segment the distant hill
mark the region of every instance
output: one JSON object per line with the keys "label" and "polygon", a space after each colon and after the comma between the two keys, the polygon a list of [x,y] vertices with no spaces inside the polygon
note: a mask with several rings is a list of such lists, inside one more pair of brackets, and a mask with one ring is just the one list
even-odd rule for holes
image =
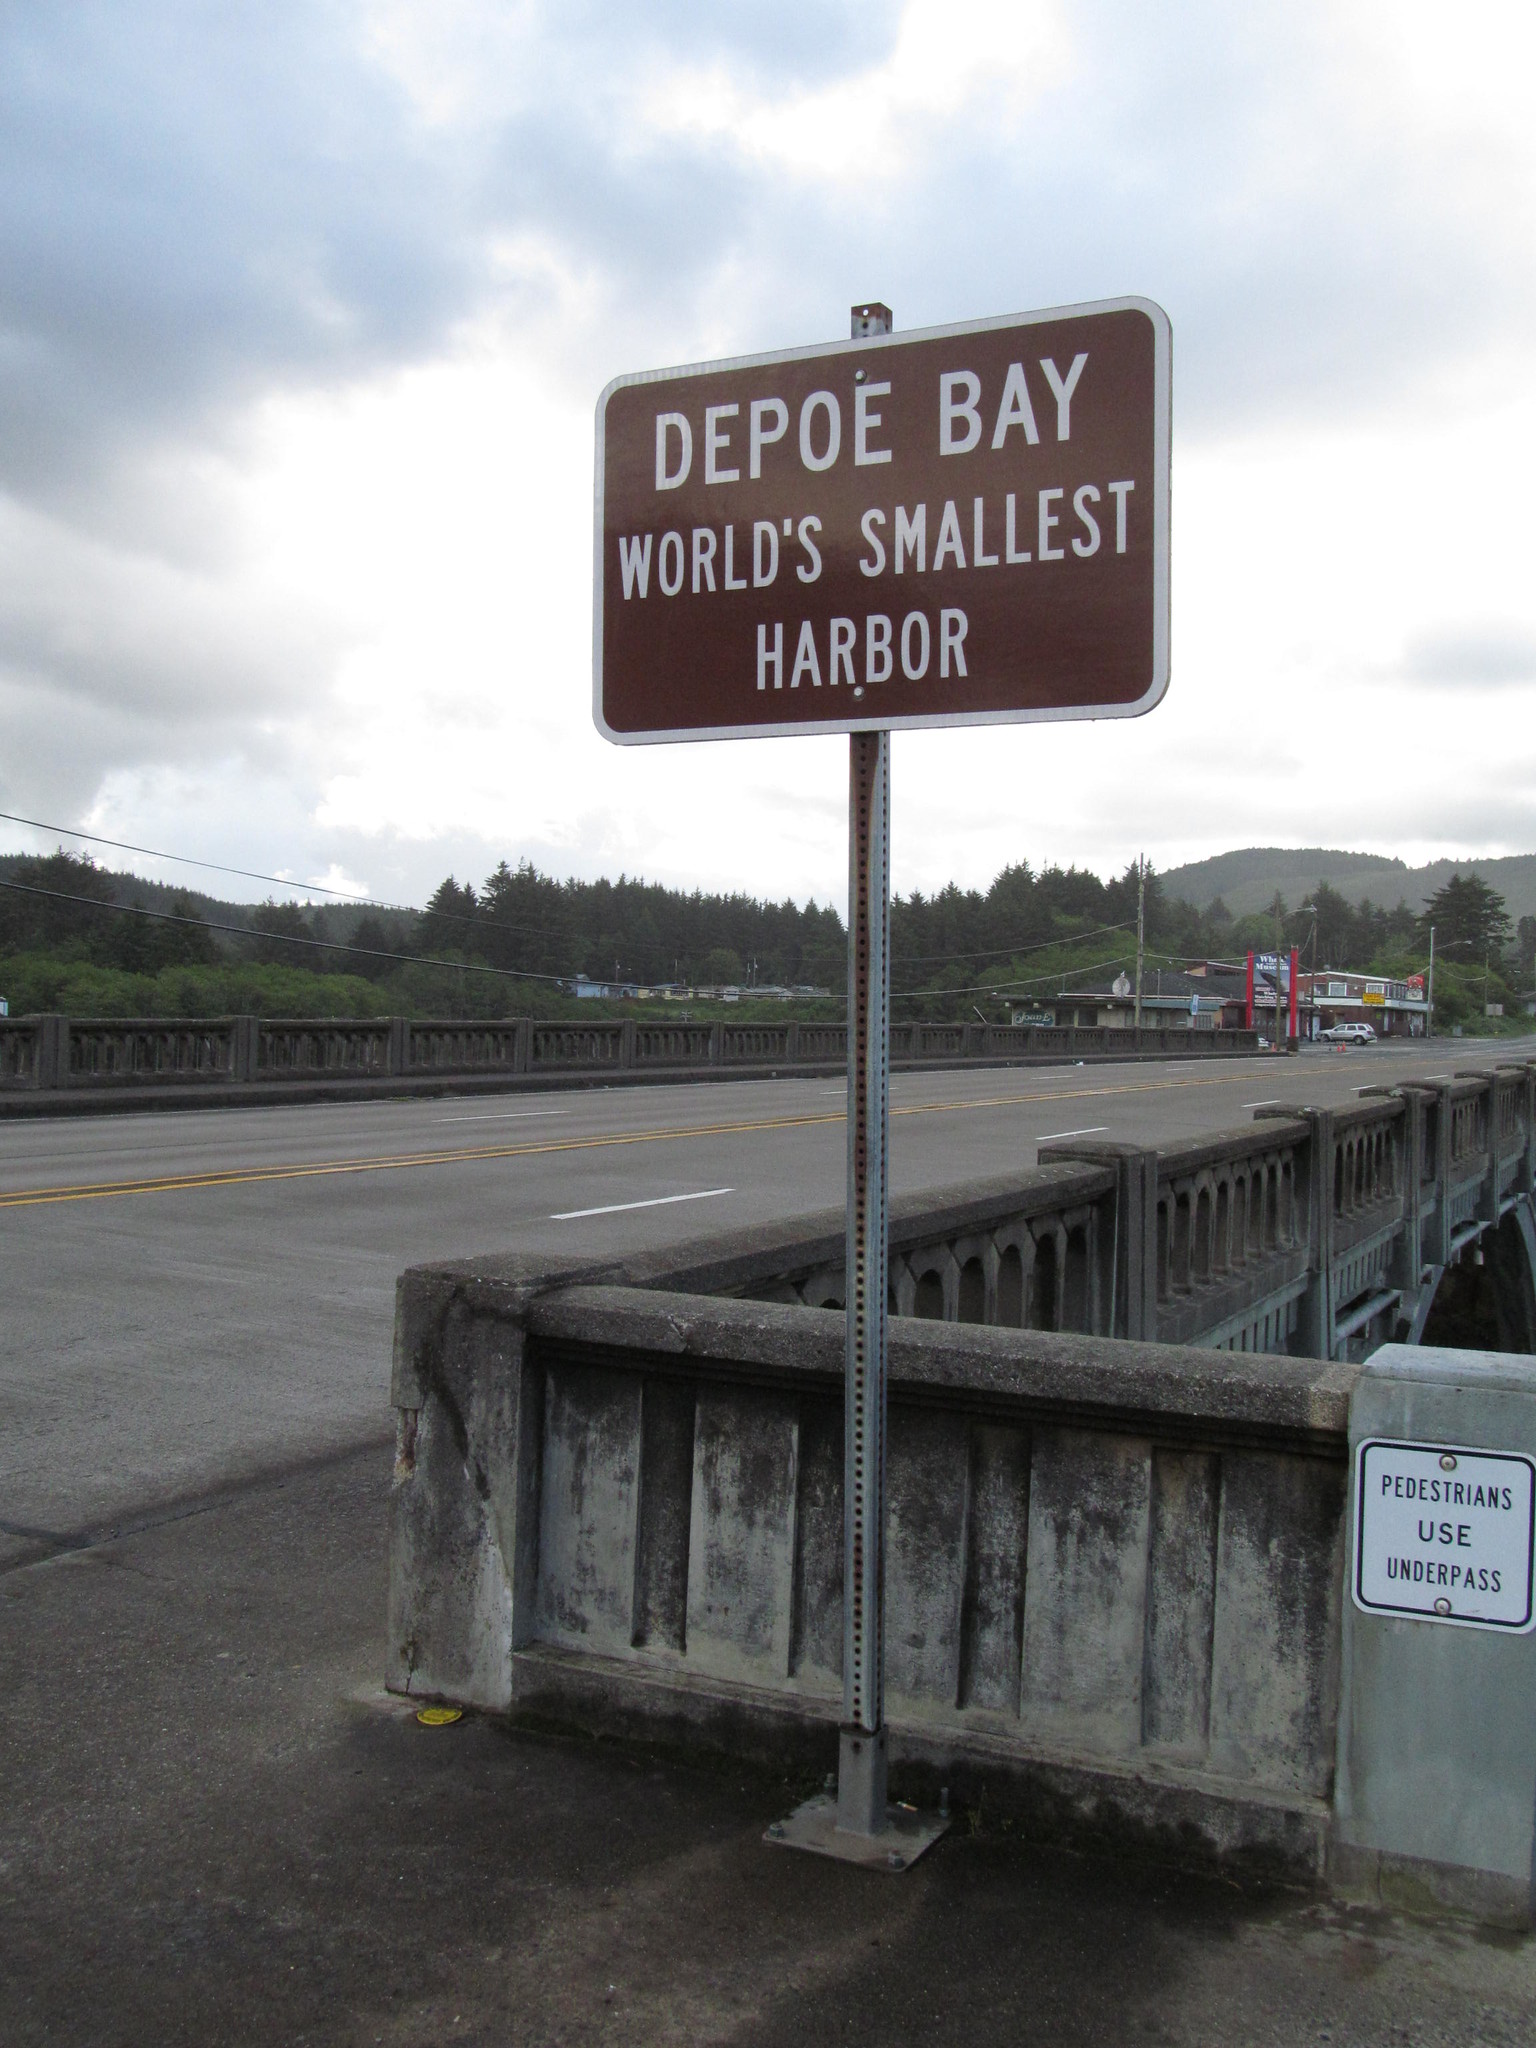
{"label": "distant hill", "polygon": [[[136,902],[156,911],[170,911],[179,898],[193,915],[221,925],[249,926],[261,900],[296,901],[309,907],[312,927],[318,937],[346,942],[365,911],[344,903],[313,902],[299,885],[273,884],[265,897],[250,901],[223,900],[187,886],[170,884],[99,864],[101,873],[111,882],[114,900],[123,904]],[[0,854],[0,876],[11,878],[18,866],[33,856],[22,854]],[[374,912],[389,929],[399,921],[394,912]]]}
{"label": "distant hill", "polygon": [[1356,906],[1365,898],[1391,909],[1401,900],[1415,911],[1456,872],[1477,875],[1504,897],[1511,920],[1536,913],[1536,853],[1495,859],[1440,860],[1415,869],[1395,858],[1337,849],[1251,848],[1215,856],[1167,871],[1160,877],[1165,894],[1204,909],[1219,896],[1233,915],[1245,915],[1268,908],[1277,889],[1291,908],[1298,907],[1317,883],[1324,880]]}

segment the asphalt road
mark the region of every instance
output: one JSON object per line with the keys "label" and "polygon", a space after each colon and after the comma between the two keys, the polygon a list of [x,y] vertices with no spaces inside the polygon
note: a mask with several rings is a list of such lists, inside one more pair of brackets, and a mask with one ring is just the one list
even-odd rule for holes
{"label": "asphalt road", "polygon": [[[818,1210],[843,1199],[843,1087],[826,1077],[764,1082],[57,1120],[0,1124],[0,1405],[0,1564],[304,1457],[331,1453],[385,1434],[393,1281],[410,1263],[507,1249],[620,1252]],[[1346,1103],[1363,1086],[1514,1055],[1509,1041],[1309,1053],[1298,1058],[897,1075],[893,1080],[892,1181],[895,1192],[943,1187],[1032,1165],[1041,1139],[1083,1132],[1161,1145],[1247,1121],[1264,1101]]]}

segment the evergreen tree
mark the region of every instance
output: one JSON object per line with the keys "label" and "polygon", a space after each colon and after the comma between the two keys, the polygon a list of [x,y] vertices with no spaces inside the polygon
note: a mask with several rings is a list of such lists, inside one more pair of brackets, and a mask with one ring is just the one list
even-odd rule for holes
{"label": "evergreen tree", "polygon": [[214,964],[220,955],[208,925],[197,917],[192,905],[183,895],[172,898],[167,918],[141,916],[135,913],[143,908],[142,898],[135,896],[127,913],[120,912],[106,925],[104,954],[109,964],[133,972],[153,974],[170,967]]}
{"label": "evergreen tree", "polygon": [[78,856],[59,848],[53,855],[16,861],[8,878],[17,888],[0,890],[0,947],[7,952],[28,952],[73,947],[80,953],[102,957],[110,950],[109,923],[115,921],[110,910],[95,908],[116,901],[113,879],[99,870],[88,856]]}
{"label": "evergreen tree", "polygon": [[435,891],[416,927],[412,950],[434,957],[457,959],[482,957],[476,942],[479,936],[478,903],[474,889],[468,885],[460,886],[450,874]]}
{"label": "evergreen tree", "polygon": [[370,951],[379,955],[399,954],[410,950],[409,946],[397,943],[378,918],[371,913],[360,918],[347,943],[360,951],[336,957],[342,971],[359,974],[376,981],[386,978],[398,963],[386,957],[367,957]]}
{"label": "evergreen tree", "polygon": [[1448,882],[1432,896],[1418,920],[1419,931],[1426,941],[1430,927],[1435,929],[1437,949],[1461,948],[1466,960],[1482,953],[1500,954],[1513,936],[1504,898],[1474,873],[1465,877],[1454,871]]}
{"label": "evergreen tree", "polygon": [[278,903],[269,898],[253,912],[251,923],[258,932],[271,935],[250,942],[252,956],[259,962],[270,965],[285,965],[313,969],[327,961],[327,955],[293,942],[313,937],[311,927],[301,907],[293,901]]}

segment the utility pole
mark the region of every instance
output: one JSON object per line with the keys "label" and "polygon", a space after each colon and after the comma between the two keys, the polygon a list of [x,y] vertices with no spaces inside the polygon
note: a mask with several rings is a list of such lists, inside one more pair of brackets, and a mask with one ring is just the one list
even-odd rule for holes
{"label": "utility pole", "polygon": [[1431,925],[1429,933],[1429,952],[1427,1002],[1426,1037],[1431,1039],[1433,1035],[1434,1007],[1434,959],[1435,927]]}
{"label": "utility pole", "polygon": [[[1317,999],[1316,995],[1318,916],[1317,906],[1310,903],[1300,907],[1303,912],[1310,912],[1312,916],[1311,943],[1311,973],[1309,987],[1309,994],[1312,1008],[1311,1021],[1312,1029],[1315,1033],[1317,1013]],[[1304,1035],[1298,1011],[1298,1035]]]}
{"label": "utility pole", "polygon": [[1282,899],[1277,889],[1273,906],[1275,918],[1275,956],[1274,987],[1275,1005],[1274,1050],[1277,1054],[1284,1052],[1285,1048],[1282,1038],[1281,985],[1281,963],[1283,943]]}
{"label": "utility pole", "polygon": [[1138,859],[1138,895],[1134,1025],[1138,1034],[1142,1024],[1142,992],[1144,949],[1145,875],[1145,857],[1143,853]]}

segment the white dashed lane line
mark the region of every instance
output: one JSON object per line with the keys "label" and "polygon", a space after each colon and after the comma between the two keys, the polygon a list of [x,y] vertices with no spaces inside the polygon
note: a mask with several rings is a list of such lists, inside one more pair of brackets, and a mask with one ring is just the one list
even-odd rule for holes
{"label": "white dashed lane line", "polygon": [[535,1111],[470,1113],[457,1114],[439,1118],[440,1122],[453,1123],[472,1121],[491,1121],[524,1120],[568,1115],[568,1111],[564,1109],[548,1109]]}
{"label": "white dashed lane line", "polygon": [[575,1211],[554,1213],[549,1220],[576,1220],[711,1198],[735,1193],[732,1187],[706,1190],[581,1209]]}

